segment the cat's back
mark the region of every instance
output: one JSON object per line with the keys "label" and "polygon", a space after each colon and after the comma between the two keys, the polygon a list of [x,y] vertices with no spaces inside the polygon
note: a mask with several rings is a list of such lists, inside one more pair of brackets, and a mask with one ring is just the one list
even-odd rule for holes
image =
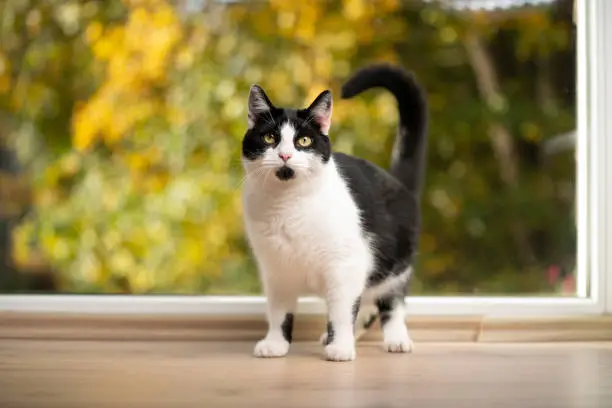
{"label": "cat's back", "polygon": [[405,249],[411,252],[415,245],[420,224],[419,197],[416,193],[410,190],[396,178],[388,172],[375,164],[364,159],[341,153],[334,153],[334,157],[339,173],[343,178],[361,215],[363,229],[374,237],[378,253],[389,259],[402,259],[407,256]]}
{"label": "cat's back", "polygon": [[370,161],[358,157],[338,152],[334,152],[333,157],[339,173],[344,179],[354,198],[362,208],[371,199],[392,199],[396,197],[400,199],[408,195],[408,191],[402,183],[388,172]]}

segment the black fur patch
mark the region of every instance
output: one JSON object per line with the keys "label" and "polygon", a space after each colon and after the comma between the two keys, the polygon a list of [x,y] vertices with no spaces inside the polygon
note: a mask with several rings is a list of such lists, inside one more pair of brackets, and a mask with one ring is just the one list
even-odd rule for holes
{"label": "black fur patch", "polygon": [[294,314],[292,313],[287,313],[283,322],[281,326],[281,331],[282,329],[283,336],[287,342],[291,343],[292,341],[292,337],[294,318]]}
{"label": "black fur patch", "polygon": [[394,300],[395,300],[393,296],[386,296],[381,298],[376,301],[376,305],[378,309],[380,317],[381,326],[385,326],[388,321],[390,320],[391,316],[394,306]]}
{"label": "black fur patch", "polygon": [[331,344],[332,343],[334,339],[335,333],[333,325],[331,321],[330,320],[327,324],[327,337],[325,343],[325,345]]}
{"label": "black fur patch", "polygon": [[283,166],[278,169],[277,170],[275,174],[280,180],[286,181],[292,179],[295,175],[295,173],[293,169],[287,166]]}
{"label": "black fur patch", "polygon": [[361,298],[360,296],[356,298],[353,304],[352,311],[353,324],[355,324],[356,319],[360,309],[361,302]]}

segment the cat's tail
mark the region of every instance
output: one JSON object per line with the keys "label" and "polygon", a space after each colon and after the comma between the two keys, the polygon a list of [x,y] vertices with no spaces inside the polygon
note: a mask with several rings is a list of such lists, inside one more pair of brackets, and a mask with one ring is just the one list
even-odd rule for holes
{"label": "cat's tail", "polygon": [[406,71],[400,67],[383,63],[370,65],[358,71],[343,85],[341,95],[343,99],[349,99],[371,88],[384,88],[393,94],[397,101],[399,113],[399,126],[394,145],[391,160],[390,172],[412,191],[418,192],[420,189],[424,171],[426,159],[428,112],[425,92],[411,73]]}

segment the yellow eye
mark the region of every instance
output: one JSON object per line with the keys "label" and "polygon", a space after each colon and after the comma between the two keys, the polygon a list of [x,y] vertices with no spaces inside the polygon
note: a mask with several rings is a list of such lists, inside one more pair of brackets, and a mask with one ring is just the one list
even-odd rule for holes
{"label": "yellow eye", "polygon": [[270,134],[267,134],[263,136],[263,141],[267,144],[274,144],[275,142],[275,138],[274,136]]}
{"label": "yellow eye", "polygon": [[307,147],[311,145],[312,144],[312,140],[310,137],[306,136],[301,136],[297,141],[298,145],[301,147]]}

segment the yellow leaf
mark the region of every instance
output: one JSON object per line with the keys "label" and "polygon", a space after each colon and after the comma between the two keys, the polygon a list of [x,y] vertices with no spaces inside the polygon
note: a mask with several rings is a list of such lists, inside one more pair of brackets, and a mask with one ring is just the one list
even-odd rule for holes
{"label": "yellow leaf", "polygon": [[8,93],[11,89],[11,78],[7,75],[2,75],[4,76],[0,76],[0,94]]}
{"label": "yellow leaf", "polygon": [[365,13],[365,7],[364,0],[344,0],[343,3],[344,6],[343,11],[344,16],[349,20],[355,21],[360,19]]}
{"label": "yellow leaf", "polygon": [[91,23],[87,26],[86,33],[85,32],[87,43],[92,44],[99,40],[99,39],[102,35],[103,31],[103,27],[101,23],[96,21],[95,21]]}

